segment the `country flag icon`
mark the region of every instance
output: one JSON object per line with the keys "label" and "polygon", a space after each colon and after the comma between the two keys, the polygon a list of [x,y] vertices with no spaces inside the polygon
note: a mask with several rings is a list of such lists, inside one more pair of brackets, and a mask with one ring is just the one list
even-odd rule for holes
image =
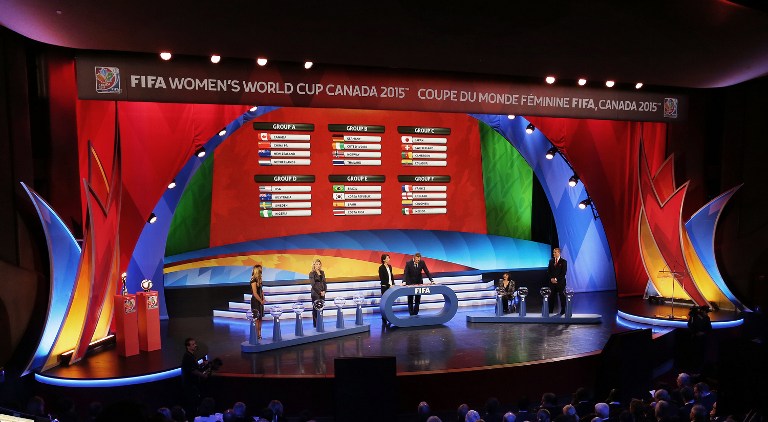
{"label": "country flag icon", "polygon": [[402,208],[402,214],[405,215],[410,215],[410,209],[408,208]]}
{"label": "country flag icon", "polygon": [[401,154],[401,158],[406,159],[411,159],[413,157],[413,153],[411,152],[402,152]]}
{"label": "country flag icon", "polygon": [[408,199],[413,199],[413,194],[410,192],[402,192],[401,195],[403,200]]}
{"label": "country flag icon", "polygon": [[333,185],[333,192],[344,192],[345,190],[345,186],[343,185]]}
{"label": "country flag icon", "polygon": [[412,145],[408,144],[403,144],[402,143],[401,148],[404,151],[408,151],[412,150]]}
{"label": "country flag icon", "polygon": [[341,216],[345,215],[345,210],[343,209],[334,209],[333,212],[334,216]]}
{"label": "country flag icon", "polygon": [[344,200],[344,195],[345,194],[341,193],[334,192],[333,196],[333,200]]}
{"label": "country flag icon", "polygon": [[268,140],[269,138],[269,137],[268,133],[260,133],[260,135],[259,135],[261,140]]}
{"label": "country flag icon", "polygon": [[272,194],[270,193],[266,193],[264,194],[260,194],[259,197],[260,201],[271,201],[272,199]]}
{"label": "country flag icon", "polygon": [[258,155],[261,157],[270,157],[271,155],[271,151],[268,149],[261,149],[258,151]]}
{"label": "country flag icon", "polygon": [[401,138],[401,142],[404,144],[408,144],[412,143],[412,137],[410,136],[402,136]]}

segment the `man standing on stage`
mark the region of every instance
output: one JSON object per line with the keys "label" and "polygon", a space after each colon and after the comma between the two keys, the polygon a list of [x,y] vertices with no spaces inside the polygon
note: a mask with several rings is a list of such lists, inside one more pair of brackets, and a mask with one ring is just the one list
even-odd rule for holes
{"label": "man standing on stage", "polygon": [[[565,291],[566,285],[567,261],[560,257],[560,248],[553,248],[553,257],[549,262],[547,272],[551,289],[553,293],[556,293],[559,298],[560,304],[560,315],[565,315],[566,299]],[[554,310],[554,298],[549,298],[549,313],[552,314]]]}
{"label": "man standing on stage", "polygon": [[[421,260],[421,254],[417,252],[414,255],[412,261],[408,261],[405,266],[403,281],[405,285],[414,285],[423,284],[422,271],[429,278],[430,282],[434,283],[433,279],[424,261]],[[414,295],[408,295],[408,304],[409,314],[413,316],[418,315],[420,302],[420,295],[415,295],[415,302],[414,299]]]}

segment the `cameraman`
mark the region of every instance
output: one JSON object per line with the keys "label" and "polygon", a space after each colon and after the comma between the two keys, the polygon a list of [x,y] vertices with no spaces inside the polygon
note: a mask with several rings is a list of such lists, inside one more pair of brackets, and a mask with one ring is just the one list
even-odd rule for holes
{"label": "cameraman", "polygon": [[211,370],[206,359],[202,363],[198,363],[195,353],[198,348],[195,338],[187,338],[185,341],[186,350],[182,359],[181,372],[183,397],[185,410],[188,415],[194,416],[195,410],[201,399],[201,392],[202,382],[210,376]]}
{"label": "cameraman", "polygon": [[693,306],[689,312],[688,316],[687,325],[690,332],[690,349],[691,365],[696,371],[701,371],[707,349],[707,343],[708,333],[712,331],[711,321],[709,316],[710,308],[706,306]]}

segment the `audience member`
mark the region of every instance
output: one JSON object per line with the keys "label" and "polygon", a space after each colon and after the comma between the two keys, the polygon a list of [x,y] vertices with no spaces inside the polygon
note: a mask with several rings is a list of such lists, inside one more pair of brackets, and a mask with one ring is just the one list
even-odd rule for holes
{"label": "audience member", "polygon": [[469,410],[469,406],[465,403],[462,403],[457,409],[457,422],[463,422],[466,420],[466,416]]}
{"label": "audience member", "polygon": [[163,418],[169,420],[169,421],[172,420],[171,412],[169,408],[167,407],[162,407],[157,409],[157,413],[163,416]]}
{"label": "audience member", "polygon": [[675,422],[677,417],[677,411],[671,403],[665,400],[660,400],[656,402],[654,415],[657,422]]}
{"label": "audience member", "polygon": [[679,395],[681,402],[680,407],[678,412],[678,416],[681,421],[685,421],[689,419],[691,412],[691,410],[694,405],[694,394],[693,389],[689,386],[683,386],[679,391]]}
{"label": "audience member", "polygon": [[614,422],[618,420],[618,417],[623,410],[624,410],[624,406],[621,402],[621,394],[619,389],[614,388],[610,390],[609,394],[605,401],[609,407],[609,419]]}
{"label": "audience member", "polygon": [[711,411],[713,406],[714,402],[717,401],[717,396],[715,392],[710,391],[710,388],[708,384],[704,382],[699,382],[694,385],[694,398],[696,403],[704,406],[707,410],[707,412]]}
{"label": "audience member", "polygon": [[555,394],[550,392],[542,394],[541,403],[539,409],[546,409],[550,415],[557,415],[561,412],[561,408],[557,405],[557,398]]}
{"label": "audience member", "polygon": [[608,421],[610,416],[610,407],[607,403],[601,402],[595,404],[594,408],[595,412],[595,417],[599,418],[600,421]]}
{"label": "audience member", "polygon": [[536,414],[536,422],[550,422],[551,420],[551,413],[546,409],[541,408]]}
{"label": "audience member", "polygon": [[581,416],[585,416],[590,414],[593,412],[594,404],[591,399],[589,392],[586,388],[580,386],[573,394],[571,403],[575,408],[576,414]]}
{"label": "audience member", "polygon": [[423,401],[418,404],[417,409],[418,422],[425,422],[429,417],[431,413],[430,408],[427,402]]}
{"label": "audience member", "polygon": [[503,414],[501,412],[501,405],[498,399],[494,397],[490,397],[486,402],[485,407],[485,411],[482,417],[485,422],[501,422]]}
{"label": "audience member", "polygon": [[282,403],[278,400],[271,400],[267,407],[272,411],[273,415],[272,422],[282,422],[285,420],[284,415],[284,408]]}
{"label": "audience member", "polygon": [[436,416],[430,416],[427,420],[426,422],[442,422],[440,418]]}
{"label": "audience member", "polygon": [[535,415],[530,412],[530,402],[528,397],[524,396],[519,399],[517,405],[518,411],[516,417],[517,422],[529,422],[535,419]]}
{"label": "audience member", "polygon": [[[691,408],[689,416],[689,420],[692,422],[708,422],[708,413],[705,407],[700,404],[696,404]],[[681,418],[681,421],[685,420]]]}
{"label": "audience member", "polygon": [[502,421],[505,422],[516,422],[516,415],[512,412],[510,411],[503,415],[503,417]]}
{"label": "audience member", "polygon": [[31,415],[41,417],[47,417],[48,415],[45,410],[45,402],[43,398],[39,396],[35,396],[28,400],[26,412]]}
{"label": "audience member", "polygon": [[555,420],[557,422],[578,422],[579,418],[576,412],[576,408],[572,404],[568,404],[563,407],[561,414],[556,417]]}
{"label": "audience member", "polygon": [[173,421],[176,422],[185,422],[187,421],[186,412],[182,406],[178,405],[177,405],[171,408],[171,416]]}
{"label": "audience member", "polygon": [[465,422],[476,422],[480,420],[480,416],[478,412],[474,410],[468,410],[468,411],[465,418]]}
{"label": "audience member", "polygon": [[245,403],[241,402],[236,402],[232,408],[232,420],[236,422],[241,422],[250,421],[253,419],[248,417],[247,413],[247,409]]}

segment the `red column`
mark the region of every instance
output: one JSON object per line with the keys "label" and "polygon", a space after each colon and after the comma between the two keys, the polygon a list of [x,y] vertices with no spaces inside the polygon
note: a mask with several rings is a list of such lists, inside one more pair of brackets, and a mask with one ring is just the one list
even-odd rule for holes
{"label": "red column", "polygon": [[117,347],[119,355],[124,356],[131,356],[139,354],[138,318],[136,294],[127,294],[125,295],[115,295],[114,299],[115,327]]}
{"label": "red column", "polygon": [[157,291],[137,292],[138,302],[138,326],[139,348],[143,351],[153,351],[161,349],[159,308],[158,293]]}

